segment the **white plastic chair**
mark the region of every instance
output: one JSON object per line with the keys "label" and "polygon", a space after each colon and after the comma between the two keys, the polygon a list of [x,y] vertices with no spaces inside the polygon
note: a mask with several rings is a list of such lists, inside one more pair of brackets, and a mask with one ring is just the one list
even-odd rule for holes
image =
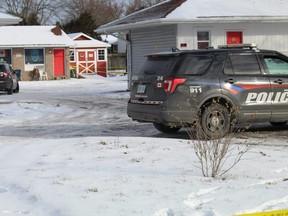
{"label": "white plastic chair", "polygon": [[39,75],[39,79],[42,81],[46,79],[47,81],[48,79],[48,75],[46,71],[45,72],[45,67],[43,66],[38,66],[37,69],[38,67]]}

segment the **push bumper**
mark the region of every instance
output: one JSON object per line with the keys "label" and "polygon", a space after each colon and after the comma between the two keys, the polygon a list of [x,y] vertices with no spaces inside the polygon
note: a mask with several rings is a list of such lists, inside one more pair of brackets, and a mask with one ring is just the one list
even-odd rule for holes
{"label": "push bumper", "polygon": [[11,85],[13,85],[13,83],[6,81],[4,81],[0,80],[0,90],[5,91],[11,89]]}
{"label": "push bumper", "polygon": [[178,125],[188,124],[192,124],[195,120],[197,116],[197,112],[194,111],[190,109],[191,110],[173,110],[169,109],[163,105],[148,105],[134,104],[130,102],[128,102],[127,112],[128,116],[134,120],[141,122],[149,122],[154,123],[152,122],[158,123]]}

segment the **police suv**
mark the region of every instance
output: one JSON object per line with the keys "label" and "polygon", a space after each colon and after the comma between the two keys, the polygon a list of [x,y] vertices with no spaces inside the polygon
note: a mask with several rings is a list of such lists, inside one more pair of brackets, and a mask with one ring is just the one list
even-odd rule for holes
{"label": "police suv", "polygon": [[127,110],[128,116],[137,121],[153,123],[155,128],[162,132],[177,132],[181,127],[195,125],[202,131],[206,138],[223,137],[229,132],[233,124],[238,123],[269,122],[274,125],[285,125],[288,120],[288,57],[276,51],[270,50],[259,50],[252,44],[234,47],[229,45],[216,49],[181,51],[175,51],[148,55],[146,61],[139,71],[133,74],[131,81],[131,92]]}

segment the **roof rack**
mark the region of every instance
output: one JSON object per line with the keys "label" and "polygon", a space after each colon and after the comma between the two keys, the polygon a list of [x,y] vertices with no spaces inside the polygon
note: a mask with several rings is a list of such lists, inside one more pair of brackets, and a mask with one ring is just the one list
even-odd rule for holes
{"label": "roof rack", "polygon": [[238,49],[236,48],[241,49],[245,49],[258,50],[258,45],[254,43],[249,43],[251,44],[235,44],[223,45],[219,45],[218,48],[221,49],[236,49],[234,48]]}

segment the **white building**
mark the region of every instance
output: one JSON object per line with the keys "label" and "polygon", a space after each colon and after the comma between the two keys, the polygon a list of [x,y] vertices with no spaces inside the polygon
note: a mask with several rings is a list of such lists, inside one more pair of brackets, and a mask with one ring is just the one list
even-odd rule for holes
{"label": "white building", "polygon": [[181,49],[200,49],[210,47],[218,47],[218,45],[245,43],[256,43],[260,49],[275,49],[288,55],[288,0],[195,0],[169,0],[164,2],[143,10],[102,26],[95,31],[99,32],[112,34],[116,32],[124,38],[128,38],[128,48],[127,53],[128,73],[138,70],[142,63],[145,55],[156,52],[168,51],[173,47]]}

